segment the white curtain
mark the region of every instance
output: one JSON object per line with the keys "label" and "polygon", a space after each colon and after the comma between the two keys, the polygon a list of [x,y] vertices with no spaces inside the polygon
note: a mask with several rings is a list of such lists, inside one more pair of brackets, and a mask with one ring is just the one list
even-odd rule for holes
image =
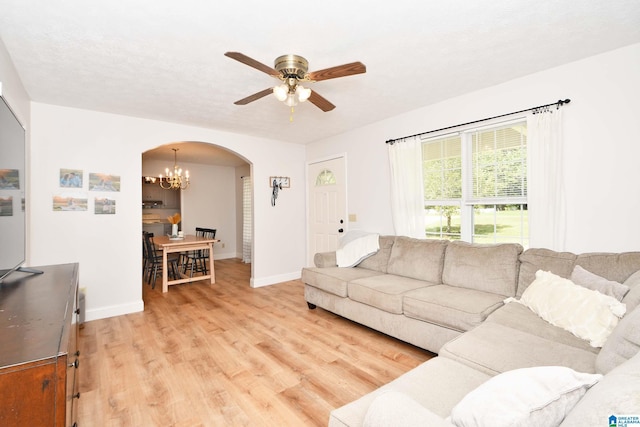
{"label": "white curtain", "polygon": [[564,149],[562,137],[562,110],[552,108],[545,112],[531,115],[527,118],[528,172],[528,208],[530,247],[546,248],[558,251],[565,251],[566,231],[566,205],[564,179]]}
{"label": "white curtain", "polygon": [[422,167],[422,151],[420,139],[415,137],[389,144],[388,150],[389,154],[391,177],[391,200],[392,216],[396,235],[402,235],[417,238],[425,238],[424,193]]}
{"label": "white curtain", "polygon": [[242,177],[243,183],[243,229],[242,240],[243,244],[242,251],[242,261],[249,264],[252,260],[252,185],[252,180],[250,176]]}

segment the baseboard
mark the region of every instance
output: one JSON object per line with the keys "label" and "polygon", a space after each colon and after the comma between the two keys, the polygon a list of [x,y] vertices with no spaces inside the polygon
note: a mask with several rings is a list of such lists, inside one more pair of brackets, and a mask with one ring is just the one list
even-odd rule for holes
{"label": "baseboard", "polygon": [[237,258],[236,254],[232,252],[226,252],[228,253],[220,252],[216,250],[215,252],[214,250],[214,260],[228,259],[233,258]]}
{"label": "baseboard", "polygon": [[283,282],[300,279],[301,277],[301,271],[296,271],[298,272],[287,273],[279,275],[260,278],[252,278],[250,281],[250,287],[256,288],[270,285]]}
{"label": "baseboard", "polygon": [[85,314],[85,322],[93,320],[97,320],[112,317],[133,313],[140,312],[144,310],[144,303],[141,299],[140,301],[132,303],[126,304],[103,307],[87,310]]}

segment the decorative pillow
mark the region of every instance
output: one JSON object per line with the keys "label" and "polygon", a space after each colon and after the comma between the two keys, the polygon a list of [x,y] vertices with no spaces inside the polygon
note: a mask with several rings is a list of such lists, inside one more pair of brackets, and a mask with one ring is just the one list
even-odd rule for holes
{"label": "decorative pillow", "polygon": [[365,416],[363,427],[387,427],[391,426],[416,427],[453,427],[453,425],[413,399],[405,394],[397,391],[390,390],[382,393],[373,400]]}
{"label": "decorative pillow", "polygon": [[592,347],[601,347],[626,311],[625,305],[614,298],[577,285],[567,279],[562,278],[552,273],[538,270],[534,281],[524,292],[519,302],[525,305],[543,319],[553,325],[566,330],[578,337],[589,341]]}
{"label": "decorative pillow", "polygon": [[637,308],[626,314],[615,328],[597,356],[595,364],[596,372],[606,374],[639,352],[640,348],[640,308]]}
{"label": "decorative pillow", "polygon": [[369,233],[362,231],[348,231],[340,240],[339,245],[336,251],[336,260],[338,267],[353,267],[357,265],[366,258],[375,254],[379,249],[379,235],[374,233]]}
{"label": "decorative pillow", "polygon": [[627,310],[631,311],[640,305],[640,270],[633,274],[625,280],[624,285],[629,286],[630,290],[625,296],[622,301],[627,306]]}
{"label": "decorative pillow", "polygon": [[[562,423],[560,427],[611,426],[638,426],[638,415],[640,411],[640,352],[633,357],[616,368],[603,377],[597,384],[590,388]],[[617,424],[613,423],[612,415],[617,416]],[[628,419],[626,424],[624,418]]]}
{"label": "decorative pillow", "polygon": [[571,275],[570,280],[576,284],[592,290],[597,291],[605,295],[612,296],[620,302],[629,290],[628,286],[607,279],[590,272],[576,264]]}
{"label": "decorative pillow", "polygon": [[580,373],[566,367],[552,366],[524,368],[505,372],[493,377],[465,396],[453,409],[451,415],[451,422],[458,427],[485,426],[497,427],[502,426],[534,427],[559,425],[565,417],[590,387],[597,383],[603,375]]}

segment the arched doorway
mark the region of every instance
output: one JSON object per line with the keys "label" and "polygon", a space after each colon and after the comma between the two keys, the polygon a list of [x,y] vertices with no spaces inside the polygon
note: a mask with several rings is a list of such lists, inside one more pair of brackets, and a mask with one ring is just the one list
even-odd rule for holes
{"label": "arched doorway", "polygon": [[[216,237],[220,242],[216,244],[216,259],[233,258],[242,258],[244,226],[243,195],[244,190],[242,177],[252,176],[252,164],[237,153],[211,143],[190,141],[166,143],[142,153],[142,194],[143,198],[141,220],[143,224],[143,229],[151,227],[158,229],[159,225],[144,224],[147,220],[156,221],[167,227],[167,217],[180,212],[181,220],[180,229],[186,234],[194,234],[196,227],[216,228],[217,232]],[[173,170],[175,154],[177,164],[184,170],[189,170],[190,180],[189,187],[184,190],[163,190],[157,185],[150,184],[151,178],[156,178],[157,184],[159,174],[166,174],[165,169]],[[149,192],[160,200],[147,199],[149,203],[145,203],[145,196]],[[253,278],[253,263],[251,275]]]}

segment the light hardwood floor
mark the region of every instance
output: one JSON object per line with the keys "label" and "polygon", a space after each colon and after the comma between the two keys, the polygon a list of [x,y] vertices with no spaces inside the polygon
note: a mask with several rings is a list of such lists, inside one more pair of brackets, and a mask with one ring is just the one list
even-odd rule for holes
{"label": "light hardwood floor", "polygon": [[375,389],[432,357],[431,353],[394,339],[320,309],[309,310],[304,299],[302,282],[298,280],[255,289],[249,287],[250,267],[236,259],[216,261],[216,285],[200,282],[170,287],[169,292],[162,295],[160,280],[153,290],[144,284],[145,312],[88,322],[80,332],[81,368],[78,424],[83,427],[124,426],[277,426],[326,425],[330,411]]}

